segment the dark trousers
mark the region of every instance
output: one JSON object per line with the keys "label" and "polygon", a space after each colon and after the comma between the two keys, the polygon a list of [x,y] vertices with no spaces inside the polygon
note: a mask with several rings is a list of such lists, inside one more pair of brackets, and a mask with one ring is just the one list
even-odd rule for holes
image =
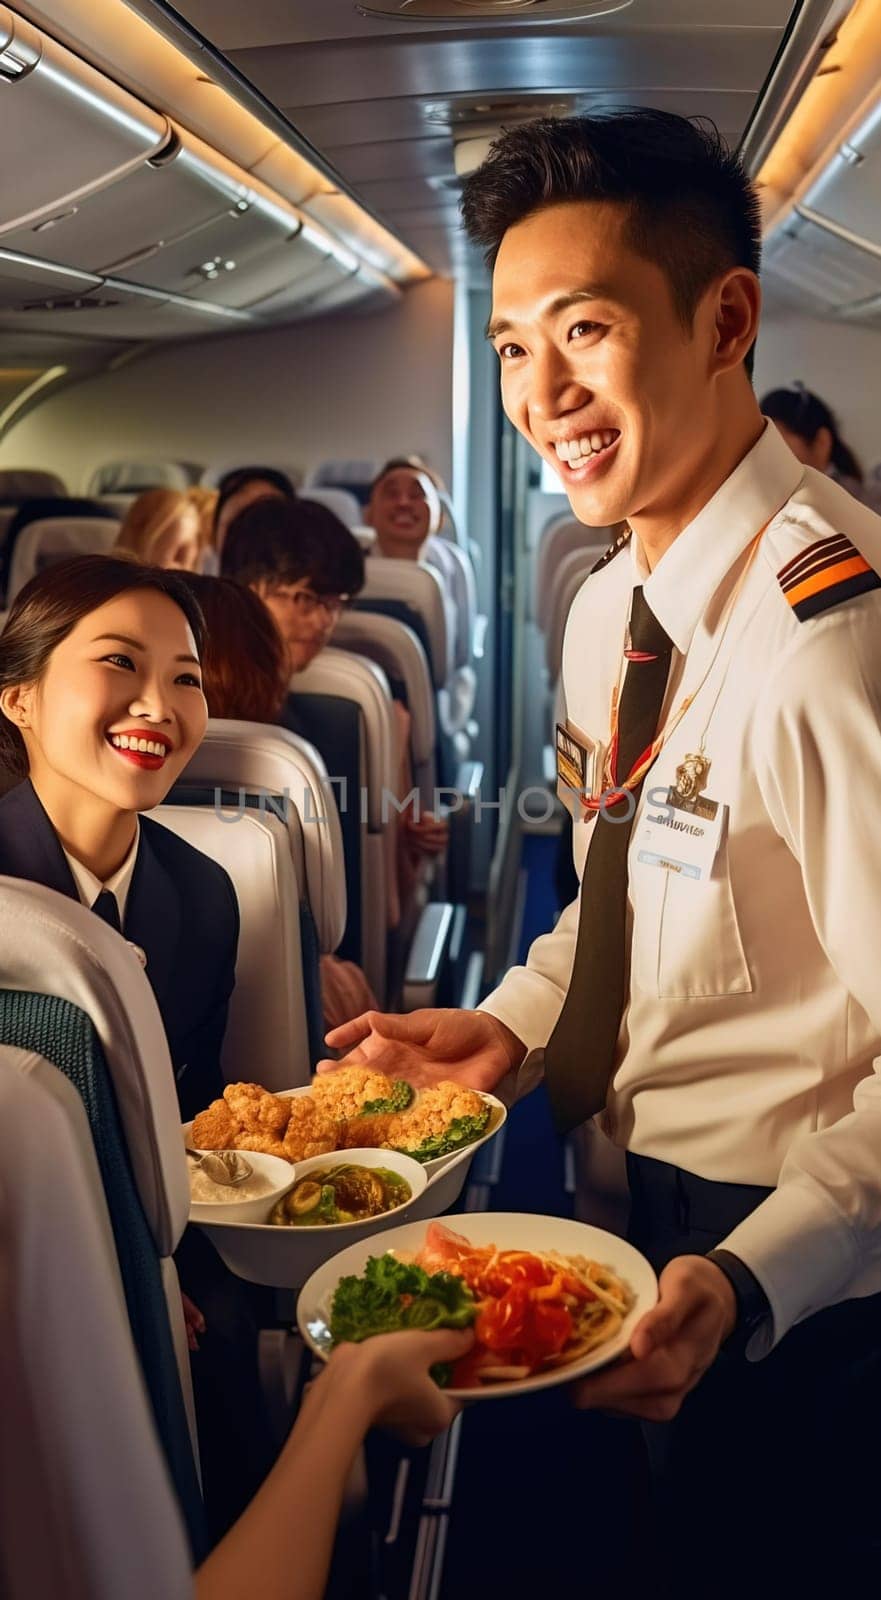
{"label": "dark trousers", "polygon": [[[655,1490],[658,1541],[667,1585],[657,1592],[681,1600],[779,1600],[881,1594],[881,1295],[828,1308],[790,1330],[770,1354],[756,1363],[726,1348],[686,1400],[672,1423],[643,1425]],[[627,1155],[632,1207],[629,1237],[659,1272],[675,1255],[704,1253],[714,1247],[770,1193],[766,1188],[710,1182],[650,1158]]]}

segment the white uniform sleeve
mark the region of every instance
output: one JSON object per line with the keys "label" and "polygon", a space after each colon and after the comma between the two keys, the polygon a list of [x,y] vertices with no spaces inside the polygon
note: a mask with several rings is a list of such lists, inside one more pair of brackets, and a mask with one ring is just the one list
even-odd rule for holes
{"label": "white uniform sleeve", "polygon": [[[811,915],[822,946],[849,994],[881,1035],[881,855],[877,840],[878,803],[881,792],[881,622],[875,593],[805,623],[766,687],[754,731],[754,751],[760,788],[773,824],[799,862]],[[832,1303],[881,1291],[881,1057],[854,1091],[852,1111],[838,1122],[799,1139],[786,1154],[776,1191],[723,1242],[751,1268],[769,1297],[774,1329],[750,1342],[750,1358],[763,1356],[793,1325]]]}

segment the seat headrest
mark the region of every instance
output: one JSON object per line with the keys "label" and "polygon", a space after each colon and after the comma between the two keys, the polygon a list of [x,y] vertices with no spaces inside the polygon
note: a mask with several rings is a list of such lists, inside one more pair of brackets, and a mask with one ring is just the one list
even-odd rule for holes
{"label": "seat headrest", "polygon": [[3,987],[53,995],[69,1000],[90,1016],[102,1046],[115,1091],[138,1192],[160,1256],[171,1255],[179,1242],[189,1211],[189,1185],[180,1135],[180,1114],[165,1034],[153,992],[136,955],[123,939],[78,902],[28,881],[0,877],[0,925],[16,932],[4,942]]}
{"label": "seat headrest", "polygon": [[367,502],[371,485],[379,469],[378,463],[374,460],[327,460],[308,473],[304,482],[304,493],[313,488],[322,486],[338,488],[350,492],[362,506]]}
{"label": "seat headrest", "polygon": [[452,636],[448,624],[444,586],[438,572],[427,563],[396,559],[373,558],[367,561],[365,582],[355,607],[370,609],[372,601],[387,601],[403,605],[420,618],[427,638],[433,681],[438,688],[447,683],[452,671]]}
{"label": "seat headrest", "polygon": [[62,479],[54,473],[42,470],[22,468],[8,468],[0,470],[0,502],[15,501],[32,497],[67,496],[67,489]]}
{"label": "seat headrest", "polygon": [[10,603],[29,580],[46,568],[72,556],[83,554],[107,554],[115,544],[121,524],[116,521],[102,518],[54,518],[30,523],[20,531],[12,553],[7,598]]}
{"label": "seat headrest", "polygon": [[138,494],[148,489],[157,487],[182,490],[199,481],[202,468],[197,463],[163,460],[147,460],[141,461],[122,460],[106,463],[94,469],[88,481],[87,493],[98,495],[121,493]]}
{"label": "seat headrest", "polygon": [[153,811],[153,818],[225,868],[233,883],[241,914],[235,985],[230,1001],[222,1052],[222,1070],[227,1081],[253,1080],[274,1091],[308,1082],[311,1073],[306,1005],[303,988],[303,955],[300,936],[300,887],[291,850],[289,829],[271,813],[207,806],[166,804]]}
{"label": "seat headrest", "polygon": [[356,496],[347,489],[331,486],[314,486],[302,493],[302,498],[324,506],[332,512],[352,531],[358,528],[362,521],[362,512],[360,503]]}
{"label": "seat headrest", "polygon": [[390,678],[397,678],[403,683],[411,722],[411,744],[414,761],[419,764],[430,761],[435,751],[437,735],[434,696],[429,665],[422,645],[413,630],[397,619],[377,613],[348,611],[342,614],[334,632],[338,647],[365,655],[378,664]]}
{"label": "seat headrest", "polygon": [[289,797],[297,816],[289,819],[296,851],[301,849],[305,868],[305,892],[315,923],[320,949],[332,953],[344,935],[346,920],[345,878],[342,835],[328,774],[317,749],[280,726],[231,720],[210,719],[204,739],[179,780],[183,785],[208,786]]}
{"label": "seat headrest", "polygon": [[335,695],[358,701],[364,721],[366,809],[367,828],[371,832],[382,832],[387,819],[383,806],[383,791],[395,792],[397,780],[395,748],[394,710],[390,688],[382,669],[369,659],[335,647],[328,647],[319,654],[307,668],[293,676],[289,686],[292,694],[307,693]]}

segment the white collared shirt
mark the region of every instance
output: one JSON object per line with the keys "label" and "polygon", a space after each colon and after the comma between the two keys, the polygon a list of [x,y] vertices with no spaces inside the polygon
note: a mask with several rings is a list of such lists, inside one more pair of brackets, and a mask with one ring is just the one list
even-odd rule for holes
{"label": "white collared shirt", "polygon": [[[881,851],[877,831],[881,785],[881,588],[846,599],[802,621],[777,575],[819,542],[844,533],[876,573],[881,571],[881,520],[825,476],[799,464],[772,425],[753,448],[648,575],[637,541],[582,586],[570,613],[563,654],[563,680],[569,721],[589,737],[607,743],[611,690],[617,680],[633,585],[644,581],[645,597],[675,645],[662,725],[692,691],[696,696],[647,776],[630,839],[628,900],[631,953],[629,991],[602,1128],[616,1144],[714,1180],[774,1186],[775,1192],[723,1242],[752,1268],[773,1306],[774,1334],[754,1339],[751,1354],[764,1353],[789,1327],[827,1304],[881,1290]],[[638,833],[650,795],[674,784],[677,765],[703,745],[710,764],[705,794],[728,807],[727,828],[709,878],[697,882],[638,860]],[[576,900],[483,1004],[539,1053],[556,1022],[571,975],[579,908]],[[580,875],[594,827],[575,820],[575,858]],[[757,533],[764,531],[726,622],[725,611]],[[520,1070],[524,1089],[542,1062],[534,1053]]]}
{"label": "white collared shirt", "polygon": [[103,884],[95,874],[66,850],[63,850],[74,879],[81,903],[91,909],[102,890],[106,889],[114,894],[119,908],[120,924],[124,926],[126,905],[136,861],[139,843],[139,823],[136,823],[135,837],[130,850],[119,868]]}

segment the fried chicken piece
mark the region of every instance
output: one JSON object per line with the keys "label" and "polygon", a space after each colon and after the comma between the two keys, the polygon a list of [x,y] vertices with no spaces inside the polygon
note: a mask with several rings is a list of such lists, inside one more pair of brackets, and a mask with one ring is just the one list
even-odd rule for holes
{"label": "fried chicken piece", "polygon": [[289,1109],[289,1118],[283,1141],[287,1159],[294,1162],[337,1151],[343,1148],[344,1125],[342,1121],[327,1114],[310,1095],[298,1095],[285,1102]]}
{"label": "fried chicken piece", "polygon": [[272,1155],[284,1160],[291,1160],[284,1144],[279,1138],[258,1134],[237,1134],[234,1148],[243,1151],[250,1151]]}
{"label": "fried chicken piece", "polygon": [[216,1150],[233,1148],[233,1143],[238,1130],[238,1123],[231,1113],[224,1099],[215,1099],[206,1110],[199,1113],[193,1121],[190,1137],[190,1143],[194,1148],[204,1150]]}
{"label": "fried chicken piece", "polygon": [[279,1138],[283,1135],[289,1116],[289,1101],[271,1093],[259,1085],[247,1083],[228,1084],[224,1090],[224,1099],[237,1123],[241,1133]]}
{"label": "fried chicken piece", "polygon": [[402,1116],[400,1113],[384,1113],[374,1115],[356,1116],[347,1120],[344,1131],[345,1149],[373,1149],[390,1148]]}
{"label": "fried chicken piece", "polygon": [[418,1149],[425,1141],[443,1135],[455,1120],[480,1117],[485,1112],[485,1104],[476,1092],[454,1081],[446,1080],[420,1091],[414,1104],[406,1111],[398,1114],[392,1135],[394,1147],[405,1152]]}
{"label": "fried chicken piece", "polygon": [[319,1108],[331,1117],[341,1121],[357,1116],[366,1102],[387,1099],[392,1087],[392,1081],[385,1075],[361,1066],[353,1066],[315,1078],[311,1085],[311,1094]]}

